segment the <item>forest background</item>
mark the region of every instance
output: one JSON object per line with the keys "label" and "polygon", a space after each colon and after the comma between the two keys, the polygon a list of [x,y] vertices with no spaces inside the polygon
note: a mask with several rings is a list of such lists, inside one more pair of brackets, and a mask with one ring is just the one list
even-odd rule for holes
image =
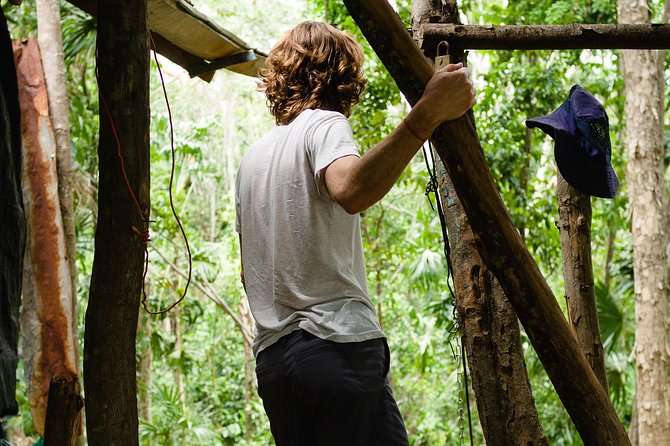
{"label": "forest background", "polygon": [[[193,252],[194,282],[184,303],[164,316],[140,315],[138,339],[138,370],[141,442],[148,445],[207,444],[211,445],[271,445],[269,426],[253,384],[253,362],[242,336],[251,328],[239,279],[239,250],[234,225],[234,183],[237,164],[249,145],[275,124],[253,79],[221,70],[209,85],[160,57],[172,108],[178,158],[173,194]],[[633,263],[623,133],[625,128],[623,87],[617,51],[472,52],[468,57],[478,90],[475,119],[489,165],[509,212],[557,297],[564,295],[555,189],[556,173],[552,142],[540,131],[528,132],[523,121],[552,112],[566,97],[571,86],[577,82],[598,97],[609,113],[614,167],[621,181],[619,197],[611,200],[593,199],[592,243],[598,308],[611,397],[624,426],[630,422],[635,380],[633,355],[634,331]],[[438,216],[424,194],[429,176],[419,153],[389,195],[361,216],[370,291],[391,346],[394,390],[414,445],[460,444],[468,433],[467,411],[463,411],[463,378],[457,355],[459,351]],[[360,149],[365,152],[394,128],[408,109],[395,84],[362,37],[340,2],[328,0],[199,0],[193,6],[258,49],[268,51],[285,30],[306,19],[330,21],[354,33],[365,48],[368,88],[350,120]],[[92,267],[96,211],[98,98],[94,69],[95,20],[64,1],[61,8],[68,81],[72,146],[77,164],[75,184],[79,318],[79,340],[83,339],[84,317]],[[169,123],[156,66],[152,61],[151,100],[151,169],[152,236],[147,288],[151,308],[163,308],[180,296],[188,263],[179,230],[170,213],[168,190],[170,167]],[[497,24],[616,23],[616,1],[471,1],[460,2],[463,23]],[[551,445],[578,445],[581,441],[527,339],[522,333],[527,366],[540,419]],[[25,0],[20,8],[3,5],[14,39],[36,34],[35,0]],[[7,420],[13,436],[28,445],[39,440],[32,425],[25,387],[19,387],[20,416]],[[474,443],[484,444],[471,396]],[[409,1],[394,2],[403,21],[409,22]],[[663,3],[651,1],[653,21],[659,23]],[[670,148],[666,105],[666,180]]]}

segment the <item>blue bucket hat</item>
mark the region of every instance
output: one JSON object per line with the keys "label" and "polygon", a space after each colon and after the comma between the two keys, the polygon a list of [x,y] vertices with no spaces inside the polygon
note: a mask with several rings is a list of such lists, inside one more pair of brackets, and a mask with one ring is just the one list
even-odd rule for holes
{"label": "blue bucket hat", "polygon": [[579,85],[574,85],[570,91],[568,99],[555,111],[551,115],[525,120],[528,128],[538,127],[555,140],[554,154],[559,171],[568,183],[581,192],[590,195],[605,198],[615,198],[618,188],[618,179],[611,165],[611,148],[608,117],[604,108],[593,95]]}

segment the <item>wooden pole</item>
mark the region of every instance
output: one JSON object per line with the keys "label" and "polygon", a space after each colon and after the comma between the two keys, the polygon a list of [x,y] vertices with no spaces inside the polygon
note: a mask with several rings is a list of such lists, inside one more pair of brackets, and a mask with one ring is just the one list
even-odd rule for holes
{"label": "wooden pole", "polygon": [[[435,147],[446,167],[472,227],[478,249],[485,264],[496,276],[524,327],[562,401],[575,424],[584,442],[590,445],[630,445],[629,439],[608,398],[578,346],[551,291],[513,224],[492,180],[473,123],[465,116],[453,121],[443,123],[431,137]],[[409,102],[415,104],[433,73],[433,68],[417,48],[398,16],[386,0],[343,0],[349,11]]]}
{"label": "wooden pole", "polygon": [[565,292],[568,307],[569,321],[579,344],[596,376],[607,393],[608,385],[603,347],[601,339],[597,312],[591,252],[591,227],[592,213],[590,196],[576,190],[557,172],[557,194],[559,214],[558,227],[560,234],[563,263],[563,272]]}
{"label": "wooden pole", "polygon": [[[134,231],[145,231],[150,209],[149,196],[149,56],[146,0],[99,0],[97,44],[97,63],[100,111],[98,220],[95,237],[95,254],[92,272],[84,341],[84,374],[87,434],[90,446],[116,445],[133,446],[139,444],[136,372],[136,335],[144,266],[145,240]],[[129,185],[124,181],[124,171],[118,155],[119,149],[123,158]],[[130,190],[137,199],[136,205]]]}
{"label": "wooden pole", "polygon": [[[439,157],[436,161],[436,172],[451,248],[450,257],[453,270],[456,301],[462,341],[467,353],[473,391],[476,397],[477,411],[486,444],[504,446],[549,445],[540,423],[525,365],[518,319],[498,282],[482,261],[475,244],[475,237],[450,178]],[[413,29],[419,29],[419,23],[438,17],[445,22],[455,22],[459,19],[457,0],[413,0],[412,5]],[[452,62],[462,62],[464,54],[461,50],[460,54],[452,54]]]}
{"label": "wooden pole", "polygon": [[419,33],[421,47],[432,55],[440,41],[446,41],[462,49],[532,50],[549,49],[661,49],[670,48],[670,25],[660,24],[634,25],[590,24],[542,25],[460,25],[436,23],[422,24]]}
{"label": "wooden pole", "polygon": [[77,377],[70,378],[53,378],[50,384],[49,389],[44,432],[44,446],[75,446],[78,438],[81,434],[82,422],[81,411],[84,405],[83,399],[80,395],[80,387]]}

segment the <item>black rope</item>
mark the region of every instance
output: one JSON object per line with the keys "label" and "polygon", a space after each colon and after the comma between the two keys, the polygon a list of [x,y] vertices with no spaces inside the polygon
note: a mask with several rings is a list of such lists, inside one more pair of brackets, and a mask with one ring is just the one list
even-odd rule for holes
{"label": "black rope", "polygon": [[[432,154],[432,145],[429,140],[430,158],[430,162],[426,149],[425,144],[422,148],[425,164],[429,175],[429,179],[426,187],[425,194],[430,204],[432,210],[436,211],[430,198],[430,194],[433,193],[435,197],[437,210],[441,227],[443,242],[443,249],[447,265],[447,285],[452,306],[452,316],[454,321],[457,321],[456,306],[456,296],[451,284],[453,281],[453,270],[451,262],[451,252],[445,215],[439,193],[439,187],[436,174],[436,167],[434,158]],[[458,324],[454,322],[454,325],[450,328],[449,333],[454,336],[458,331]]]}
{"label": "black rope", "polygon": [[[449,240],[448,231],[436,174],[436,166],[432,144],[429,139],[430,161],[426,150],[425,144],[422,148],[425,163],[429,176],[425,192],[427,198],[433,211],[435,208],[430,198],[431,193],[435,195],[436,206],[440,222],[443,240],[443,248],[447,266],[447,284],[452,304],[452,315],[454,322],[453,326],[449,330],[450,335],[458,335],[460,331],[460,325],[458,322],[458,316],[456,312],[456,296],[451,284],[454,278],[451,260],[451,251]],[[464,376],[464,391],[468,418],[470,445],[474,446],[472,422],[472,416],[470,406],[468,386],[468,377],[465,348],[461,339],[461,353],[460,353]],[[449,343],[452,354],[456,353]]]}
{"label": "black rope", "polygon": [[469,429],[470,445],[473,446],[474,444],[473,439],[472,416],[470,407],[469,392],[468,375],[467,371],[466,358],[465,348],[463,343],[461,340],[461,359],[463,368],[464,376],[464,389],[468,419]]}

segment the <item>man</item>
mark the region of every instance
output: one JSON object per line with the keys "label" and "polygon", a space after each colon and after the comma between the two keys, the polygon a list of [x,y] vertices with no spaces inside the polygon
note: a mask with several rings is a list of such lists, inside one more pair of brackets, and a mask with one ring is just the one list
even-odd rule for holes
{"label": "man", "polygon": [[362,72],[363,54],[360,45],[349,35],[323,23],[305,22],[288,32],[270,52],[260,85],[278,125],[248,150],[241,162],[237,179],[236,206],[236,228],[241,238],[242,278],[257,328],[253,348],[257,358],[258,387],[277,446],[392,446],[409,444],[403,422],[386,379],[390,362],[387,344],[368,294],[358,214],[377,202],[388,192],[416,152],[441,122],[458,118],[475,104],[474,92],[467,70],[460,65],[451,65],[436,73],[428,84],[420,101],[388,137],[359,157],[347,117],[366,84]]}

